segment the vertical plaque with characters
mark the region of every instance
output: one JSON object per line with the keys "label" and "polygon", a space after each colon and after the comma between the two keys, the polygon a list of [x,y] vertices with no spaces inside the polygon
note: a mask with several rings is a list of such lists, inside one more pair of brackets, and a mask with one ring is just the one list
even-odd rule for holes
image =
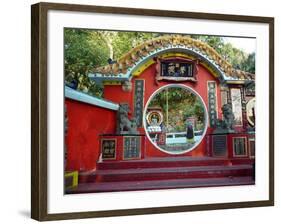
{"label": "vertical plaque with characters", "polygon": [[143,110],[143,106],[144,88],[144,80],[140,80],[136,79],[135,82],[134,100],[134,116],[136,119],[137,127],[141,127],[142,125]]}
{"label": "vertical plaque with characters", "polygon": [[216,156],[226,156],[227,152],[227,136],[225,135],[214,135],[212,140],[213,144],[212,143],[213,147],[213,155]]}
{"label": "vertical plaque with characters", "polygon": [[101,143],[102,149],[102,159],[115,159],[116,157],[116,139],[102,139],[102,145]]}
{"label": "vertical plaque with characters", "polygon": [[246,137],[234,137],[233,140],[234,155],[237,156],[246,156],[247,154]]}
{"label": "vertical plaque with characters", "polygon": [[216,93],[216,83],[215,81],[212,81],[208,82],[208,103],[209,115],[210,125],[211,127],[215,127],[217,118],[217,110]]}
{"label": "vertical plaque with characters", "polygon": [[124,149],[123,147],[124,153],[124,159],[129,159],[140,158],[141,146],[141,141],[140,136],[124,136]]}

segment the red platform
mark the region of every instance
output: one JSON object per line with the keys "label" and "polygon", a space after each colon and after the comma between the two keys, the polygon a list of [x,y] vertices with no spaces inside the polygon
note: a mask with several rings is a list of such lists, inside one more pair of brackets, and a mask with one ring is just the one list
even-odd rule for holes
{"label": "red platform", "polygon": [[198,158],[176,157],[172,157],[168,158],[149,158],[139,161],[135,160],[129,161],[109,161],[98,163],[97,170],[79,174],[79,184],[78,188],[70,190],[66,193],[80,193],[95,192],[135,190],[154,189],[182,188],[189,187],[220,186],[254,184],[254,175],[253,162],[251,159],[243,158],[227,159],[207,157]]}

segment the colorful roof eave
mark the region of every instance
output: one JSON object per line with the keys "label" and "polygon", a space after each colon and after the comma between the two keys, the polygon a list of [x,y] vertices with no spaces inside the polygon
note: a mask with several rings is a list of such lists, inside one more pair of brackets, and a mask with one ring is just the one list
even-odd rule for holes
{"label": "colorful roof eave", "polygon": [[[104,69],[106,68],[110,71],[101,73],[99,72],[93,72],[88,74],[89,78],[93,80],[100,81],[123,81],[130,80],[136,70],[154,57],[158,55],[159,56],[168,52],[180,52],[185,53],[193,56],[201,61],[205,62],[212,69],[214,73],[216,73],[221,82],[231,83],[233,82],[244,83],[245,80],[253,80],[255,79],[240,78],[236,75],[232,75],[226,74],[216,61],[212,59],[206,54],[198,50],[198,47],[191,47],[180,45],[176,45],[170,44],[163,47],[150,52],[146,57],[140,57],[140,59],[134,63],[131,67],[127,68],[125,73],[118,73],[118,74],[111,72],[110,67],[113,65],[108,65],[101,68]],[[232,70],[233,72],[246,74],[245,72],[233,69]],[[129,53],[134,51],[133,48]],[[247,73],[253,76],[254,74]],[[227,63],[225,60],[223,63]],[[96,69],[99,70],[101,67]]]}

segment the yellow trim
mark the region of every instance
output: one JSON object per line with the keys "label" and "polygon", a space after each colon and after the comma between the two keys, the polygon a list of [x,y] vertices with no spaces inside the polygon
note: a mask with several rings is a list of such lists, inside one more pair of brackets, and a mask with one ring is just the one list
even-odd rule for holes
{"label": "yellow trim", "polygon": [[149,59],[147,62],[142,65],[139,66],[137,70],[132,73],[132,76],[138,76],[151,65],[155,63],[156,62],[152,59]]}
{"label": "yellow trim", "polygon": [[202,62],[200,62],[201,65],[205,68],[216,78],[217,78],[219,77],[218,73],[211,68],[212,67],[207,64],[208,63]]}
{"label": "yellow trim", "polygon": [[65,179],[66,178],[72,177],[73,178],[72,181],[72,185],[66,188],[73,188],[78,186],[78,171],[66,171],[64,177],[65,175]]}
{"label": "yellow trim", "polygon": [[162,54],[162,57],[161,58],[176,57],[181,57],[194,60],[195,59],[197,59],[193,56],[185,53],[179,52],[169,52]]}
{"label": "yellow trim", "polygon": [[119,81],[105,81],[104,80],[103,85],[121,85],[121,82]]}
{"label": "yellow trim", "polygon": [[[197,58],[193,56],[185,53],[177,52],[166,52],[168,53],[164,53],[159,56],[161,58],[176,57],[180,57],[188,59],[194,60]],[[142,74],[144,70],[145,70],[150,66],[156,62],[151,58],[146,62],[138,67],[132,74],[132,76],[136,77]],[[200,62],[201,65],[205,68],[216,78],[220,77],[219,76],[216,71],[213,70],[208,64],[204,62]],[[115,84],[110,84],[113,85]]]}
{"label": "yellow trim", "polygon": [[229,80],[225,82],[228,84],[244,84],[245,82],[245,80]]}
{"label": "yellow trim", "polygon": [[[189,59],[193,60],[196,59],[194,56],[188,55],[184,53],[178,52],[166,52],[168,53],[164,53],[159,56],[161,58],[176,57],[180,57]],[[151,65],[155,63],[155,62],[152,58],[147,61],[147,62],[140,66],[139,67],[137,70],[132,73],[132,76],[138,76],[146,69]]]}

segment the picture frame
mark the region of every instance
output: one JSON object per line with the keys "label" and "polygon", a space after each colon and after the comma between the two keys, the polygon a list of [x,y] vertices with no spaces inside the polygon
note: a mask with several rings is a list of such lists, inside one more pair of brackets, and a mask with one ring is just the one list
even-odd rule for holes
{"label": "picture frame", "polygon": [[[83,5],[48,3],[39,3],[31,6],[31,38],[32,42],[31,47],[31,134],[31,188],[31,218],[41,221],[68,219],[75,219],[105,217],[149,214],[196,211],[237,208],[257,207],[274,205],[274,18],[270,17],[249,16],[216,14],[197,12],[172,11],[149,9],[125,8]],[[50,94],[53,87],[51,84],[49,74],[52,64],[49,64],[50,56],[48,53],[50,46],[49,30],[51,25],[49,15],[50,12],[60,12],[77,14],[81,15],[99,13],[104,16],[113,15],[132,16],[145,18],[150,17],[157,19],[162,18],[169,20],[176,19],[190,19],[203,21],[250,23],[265,25],[268,32],[268,68],[267,66],[268,77],[264,77],[268,80],[268,93],[266,93],[268,102],[268,115],[267,126],[268,148],[266,149],[268,154],[267,166],[267,184],[266,199],[233,201],[225,202],[189,204],[174,205],[156,206],[152,204],[141,207],[132,207],[111,209],[93,210],[89,209],[84,211],[75,211],[71,210],[62,212],[50,212],[50,191],[49,186],[52,181],[50,178],[50,164],[54,162],[51,158],[50,147],[55,146],[50,140],[50,112],[51,99]],[[61,74],[57,74],[58,82],[62,82],[63,70]],[[63,155],[63,147],[55,150],[60,150]],[[259,156],[255,154],[256,159]],[[60,169],[59,165],[56,169]],[[68,195],[64,197],[72,197]]]}

